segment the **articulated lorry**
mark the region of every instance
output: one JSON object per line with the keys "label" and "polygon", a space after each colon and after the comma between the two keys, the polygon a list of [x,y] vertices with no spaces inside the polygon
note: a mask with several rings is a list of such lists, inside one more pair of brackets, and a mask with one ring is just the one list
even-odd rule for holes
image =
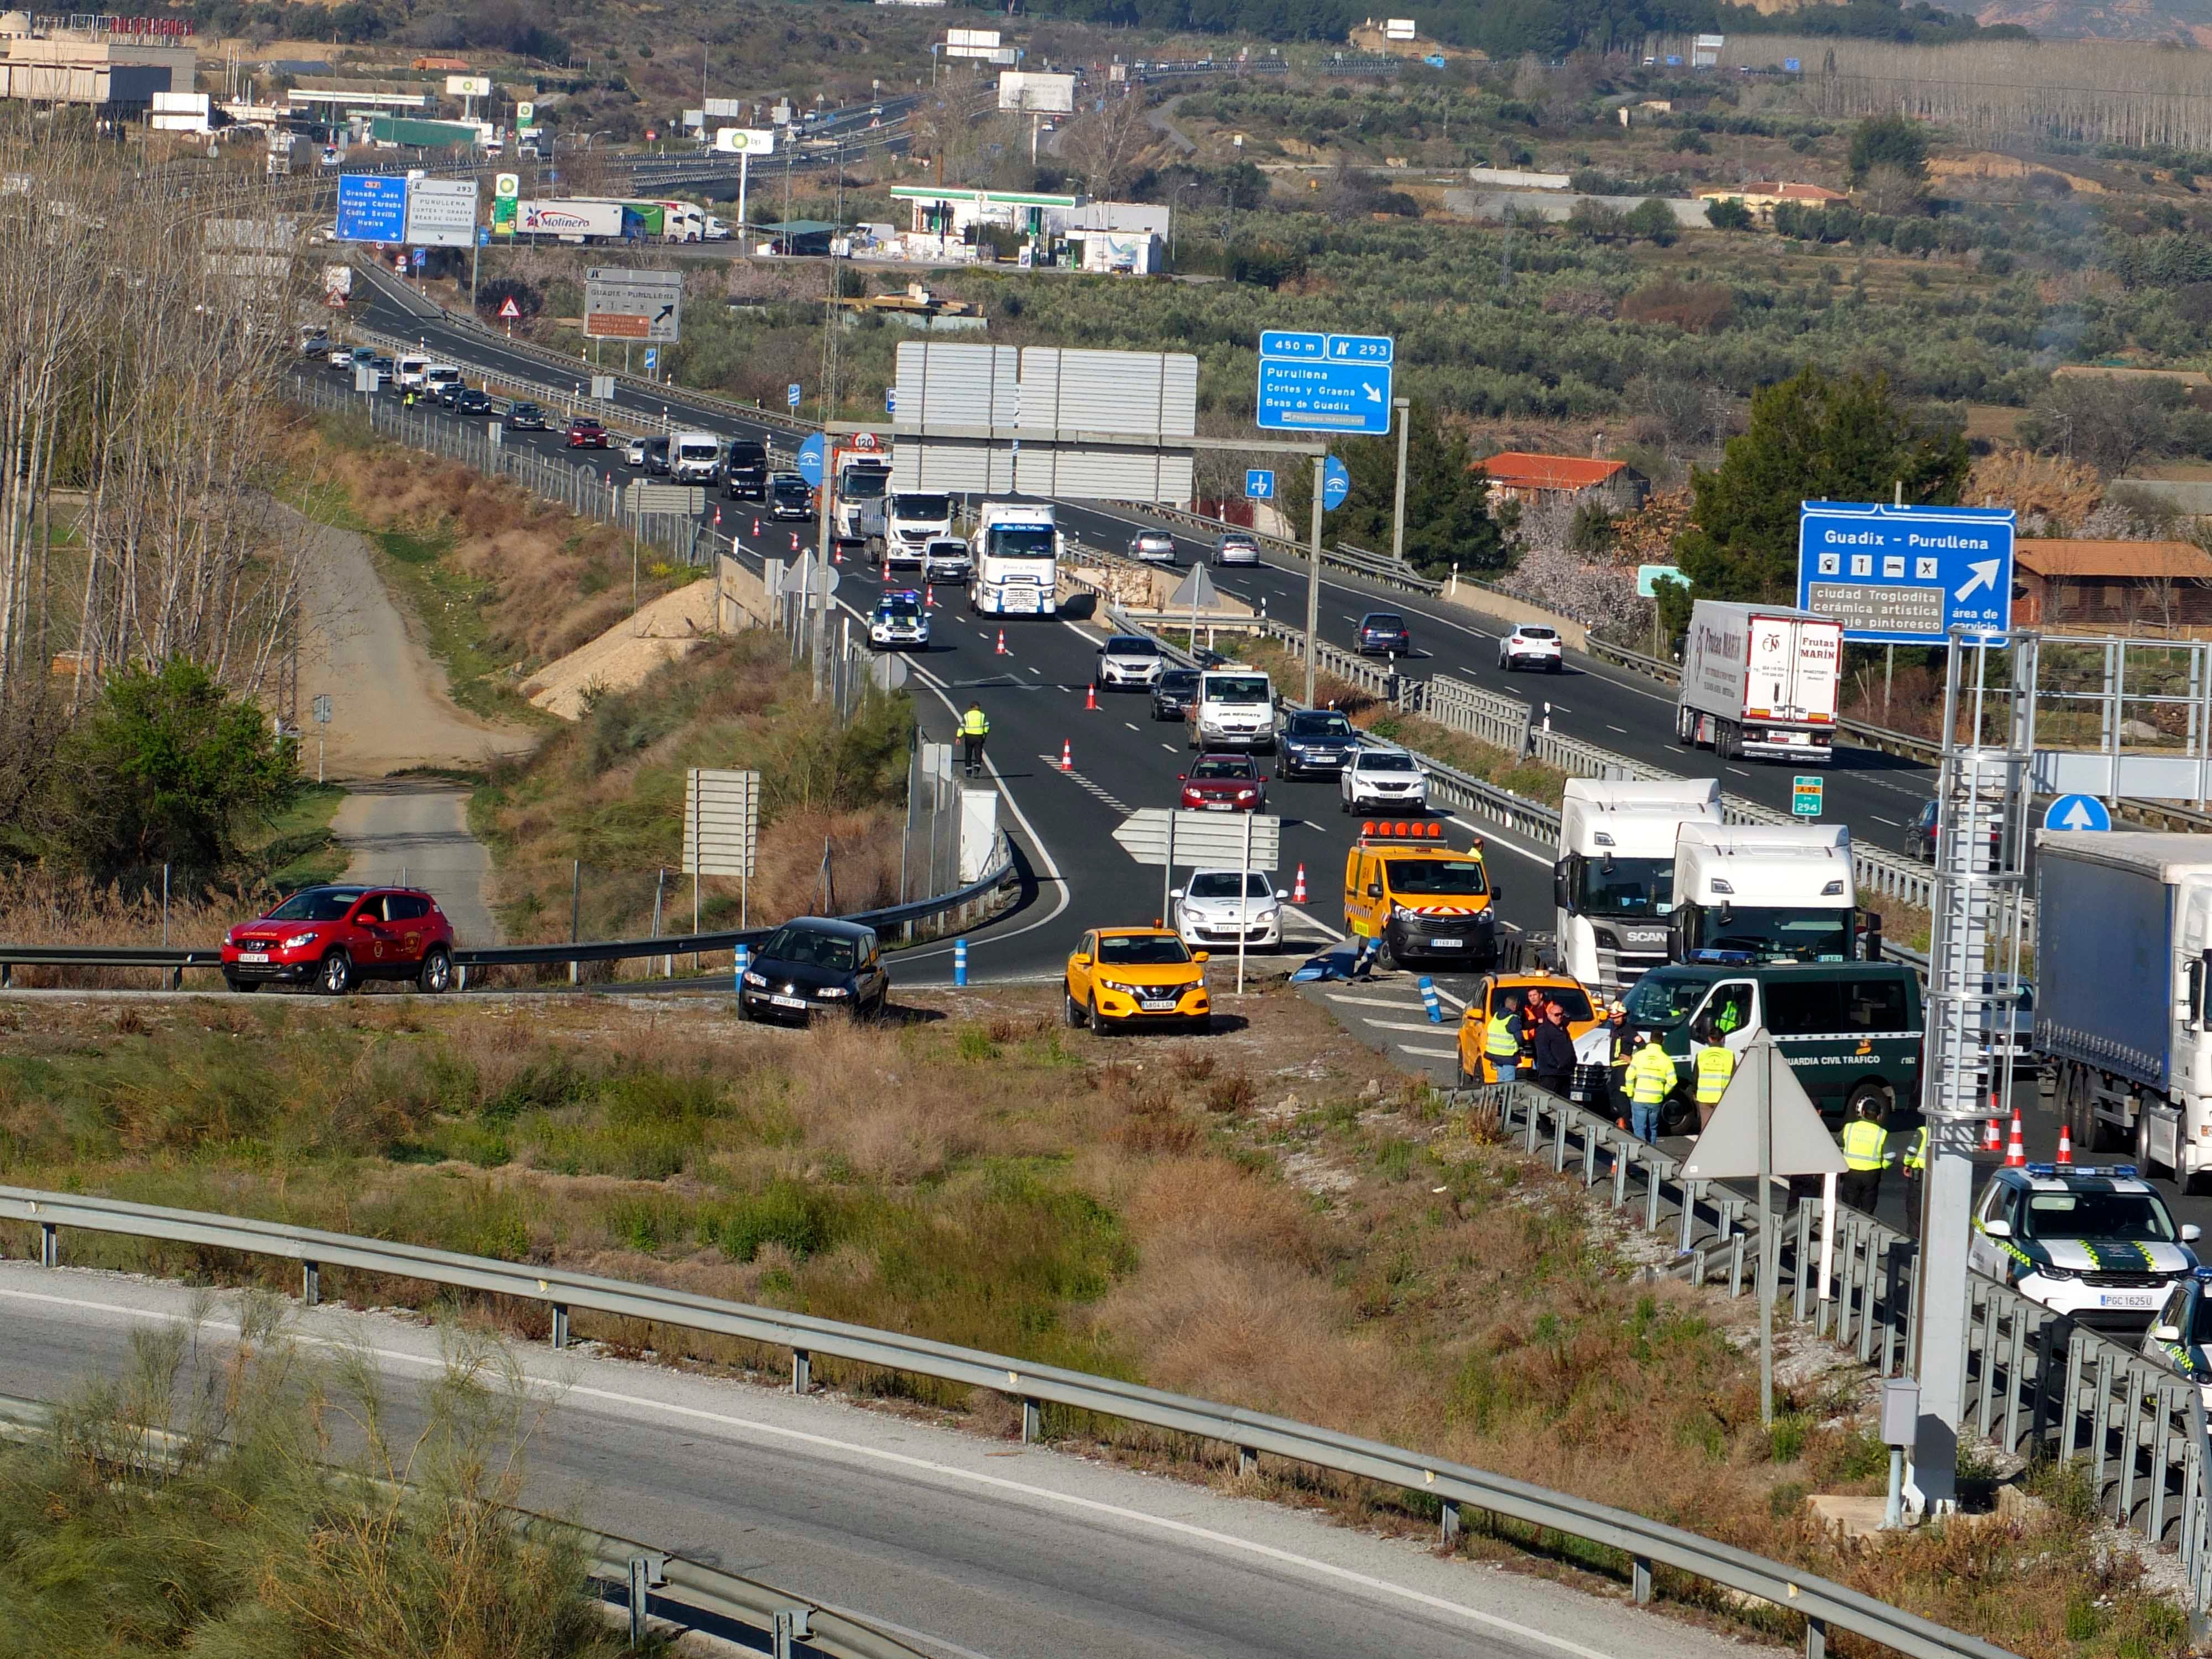
{"label": "articulated lorry", "polygon": [[1559,965],[1583,985],[1617,993],[1668,959],[1678,839],[1685,825],[1717,830],[1723,824],[1717,781],[1615,781],[1577,778],[1567,781],[1562,805],[1560,854],[1553,869]]}
{"label": "articulated lorry", "polygon": [[1679,833],[1674,867],[1669,957],[1682,962],[1823,962],[1852,960],[1859,945],[1854,875],[1848,829],[1842,826],[1756,826],[1685,823]]}
{"label": "articulated lorry", "polygon": [[1677,738],[1683,745],[1710,747],[1723,760],[1749,757],[1824,765],[1831,757],[1841,678],[1842,628],[1833,619],[1784,607],[1701,599],[1695,602],[1685,643],[1677,713]]}
{"label": "articulated lorry", "polygon": [[2183,833],[2045,831],[2036,835],[2037,969],[2032,1049],[2075,1146],[2084,1150],[2130,1150],[2144,1176],[2162,1165],[2186,1184],[2212,1169],[2212,1036],[2207,1030],[2207,976],[2212,976],[2212,837]]}

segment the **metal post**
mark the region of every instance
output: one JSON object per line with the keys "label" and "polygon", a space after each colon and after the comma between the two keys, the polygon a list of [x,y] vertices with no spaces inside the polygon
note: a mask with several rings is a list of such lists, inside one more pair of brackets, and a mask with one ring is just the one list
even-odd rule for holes
{"label": "metal post", "polygon": [[795,1395],[805,1395],[811,1391],[811,1355],[807,1350],[794,1347],[792,1357],[792,1390]]}
{"label": "metal post", "polygon": [[569,1310],[566,1304],[556,1303],[552,1305],[551,1345],[556,1350],[565,1349],[569,1344]]}
{"label": "metal post", "polygon": [[[572,863],[572,912],[571,944],[574,945],[580,941],[580,860],[574,860]],[[580,983],[580,964],[572,957],[569,965],[569,975],[572,985]]]}
{"label": "metal post", "polygon": [[1306,605],[1304,690],[1304,706],[1313,708],[1316,699],[1316,675],[1321,583],[1322,497],[1325,483],[1325,455],[1317,454],[1312,458],[1310,564]]}
{"label": "metal post", "polygon": [[319,1264],[313,1260],[303,1260],[301,1263],[302,1272],[302,1286],[301,1299],[304,1306],[313,1307],[319,1304]]}
{"label": "metal post", "polygon": [[[818,568],[809,575],[805,596],[814,606],[812,633],[814,657],[812,684],[814,702],[823,702],[826,693],[828,609],[830,601],[826,585],[832,565],[832,501],[835,486],[832,467],[835,452],[825,455],[823,483],[819,492],[821,506],[818,534]],[[819,595],[812,592],[817,576],[823,587]]]}
{"label": "metal post", "polygon": [[1036,1399],[1024,1397],[1021,1401],[1022,1413],[1022,1440],[1024,1444],[1035,1444],[1042,1442],[1042,1420],[1041,1402]]}
{"label": "metal post", "polygon": [[1392,556],[1395,560],[1403,562],[1407,479],[1407,457],[1410,400],[1406,398],[1394,398],[1393,404],[1397,427],[1396,475],[1393,525]]}

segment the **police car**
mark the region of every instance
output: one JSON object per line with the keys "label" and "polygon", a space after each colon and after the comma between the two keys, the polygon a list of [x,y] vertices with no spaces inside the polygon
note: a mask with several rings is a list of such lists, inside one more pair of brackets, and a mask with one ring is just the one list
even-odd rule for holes
{"label": "police car", "polygon": [[2138,1329],[2148,1324],[2176,1285],[2192,1279],[2199,1263],[2190,1246],[2201,1236],[2197,1225],[2177,1226],[2161,1196],[2128,1164],[2093,1168],[2036,1164],[1995,1171],[1976,1206],[1969,1249],[1969,1267],[2087,1326]]}
{"label": "police car", "polygon": [[926,647],[930,638],[930,628],[921,593],[911,590],[887,592],[879,599],[868,622],[868,641],[872,648]]}
{"label": "police car", "polygon": [[2140,1347],[2142,1355],[2154,1364],[2200,1388],[2205,1405],[2212,1408],[2212,1268],[2198,1267],[2194,1273],[2174,1286],[2154,1316]]}

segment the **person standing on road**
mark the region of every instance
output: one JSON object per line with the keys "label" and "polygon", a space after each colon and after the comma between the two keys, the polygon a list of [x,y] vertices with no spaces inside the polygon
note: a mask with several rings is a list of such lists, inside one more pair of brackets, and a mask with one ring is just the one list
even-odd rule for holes
{"label": "person standing on road", "polygon": [[1634,1039],[1635,1051],[1626,1074],[1631,1097],[1632,1131],[1639,1139],[1654,1144],[1658,1140],[1662,1104],[1676,1085],[1677,1075],[1674,1062],[1649,1033],[1638,1032]]}
{"label": "person standing on road", "polygon": [[1534,1082],[1540,1088],[1565,1098],[1567,1095],[1575,1065],[1575,1054],[1572,1041],[1565,1024],[1564,1006],[1555,1000],[1547,1000],[1542,1019],[1535,1030],[1533,1042]]}
{"label": "person standing on road", "polygon": [[1709,1122],[1732,1077],[1735,1067],[1735,1056],[1726,1046],[1719,1031],[1709,1022],[1699,1031],[1699,1046],[1694,1054],[1695,1097],[1701,1133]]}
{"label": "person standing on road", "polygon": [[963,741],[965,775],[972,778],[981,771],[983,752],[989,729],[989,723],[978,702],[972,701],[960,720],[960,734]]}
{"label": "person standing on road", "polygon": [[1905,1230],[1908,1237],[1917,1240],[1920,1235],[1925,1176],[1929,1141],[1929,1126],[1923,1121],[1909,1139],[1899,1160],[1906,1205]]}
{"label": "person standing on road", "polygon": [[1610,1029],[1610,1053],[1607,1073],[1610,1103],[1618,1127],[1625,1130],[1631,1129],[1629,1070],[1635,1050],[1634,1035],[1627,1025],[1625,1006],[1617,998],[1607,1006],[1606,1015]]}
{"label": "person standing on road", "polygon": [[1871,1215],[1876,1208],[1882,1174],[1889,1161],[1887,1131],[1879,1121],[1880,1102],[1869,1099],[1861,1103],[1858,1117],[1844,1127],[1842,1147],[1847,1167],[1839,1184],[1840,1201]]}
{"label": "person standing on road", "polygon": [[1520,1046],[1520,1000],[1517,994],[1508,993],[1500,999],[1486,1026],[1485,1052],[1499,1085],[1514,1082],[1518,1074]]}

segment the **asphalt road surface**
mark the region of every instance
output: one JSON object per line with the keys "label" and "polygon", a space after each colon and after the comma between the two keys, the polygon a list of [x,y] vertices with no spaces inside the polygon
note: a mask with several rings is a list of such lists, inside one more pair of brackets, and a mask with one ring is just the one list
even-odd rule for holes
{"label": "asphalt road surface", "polygon": [[[518,1357],[551,1409],[531,1442],[528,1504],[832,1604],[944,1659],[1724,1659],[1741,1644],[1649,1613],[1492,1567],[1434,1557],[1420,1540],[1389,1540],[1253,1500],[811,1397],[532,1346]],[[0,1394],[52,1400],[83,1381],[125,1371],[131,1329],[190,1318],[191,1291],[137,1278],[0,1262]],[[295,1312],[295,1330],[314,1351],[362,1352],[385,1376],[400,1431],[416,1421],[412,1390],[439,1368],[438,1332],[417,1322],[325,1308]],[[231,1310],[222,1308],[202,1334],[220,1346]]]}

